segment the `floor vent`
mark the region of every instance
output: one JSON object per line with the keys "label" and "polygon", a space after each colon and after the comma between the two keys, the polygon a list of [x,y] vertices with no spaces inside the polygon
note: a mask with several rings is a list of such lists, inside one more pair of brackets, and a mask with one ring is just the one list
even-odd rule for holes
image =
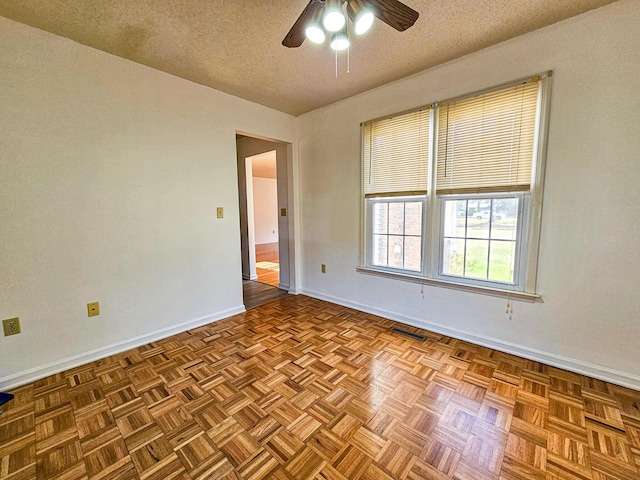
{"label": "floor vent", "polygon": [[398,333],[412,338],[418,340],[422,341],[426,340],[427,336],[415,333],[409,331],[394,327],[393,326],[390,330],[395,333]]}

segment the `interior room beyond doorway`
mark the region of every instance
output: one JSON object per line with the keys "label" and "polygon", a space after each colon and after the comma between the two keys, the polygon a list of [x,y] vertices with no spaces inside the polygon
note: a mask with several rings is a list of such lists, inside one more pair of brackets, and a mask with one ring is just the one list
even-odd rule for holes
{"label": "interior room beyond doorway", "polygon": [[277,178],[276,155],[275,150],[251,157],[252,171],[252,177],[255,244],[256,272],[258,282],[276,287],[279,283],[279,274],[280,270],[279,259],[278,205],[277,200]]}

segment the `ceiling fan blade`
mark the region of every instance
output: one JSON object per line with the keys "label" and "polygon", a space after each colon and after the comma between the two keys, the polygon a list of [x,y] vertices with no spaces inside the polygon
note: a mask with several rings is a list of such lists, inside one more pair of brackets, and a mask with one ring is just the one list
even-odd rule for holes
{"label": "ceiling fan blade", "polygon": [[299,47],[303,42],[305,38],[305,27],[308,21],[311,20],[319,9],[323,8],[324,4],[323,0],[310,0],[309,2],[283,40],[282,45],[291,48]]}
{"label": "ceiling fan blade", "polygon": [[379,19],[399,31],[403,31],[412,26],[418,18],[419,13],[397,0],[366,0],[366,2],[374,8],[374,15]]}

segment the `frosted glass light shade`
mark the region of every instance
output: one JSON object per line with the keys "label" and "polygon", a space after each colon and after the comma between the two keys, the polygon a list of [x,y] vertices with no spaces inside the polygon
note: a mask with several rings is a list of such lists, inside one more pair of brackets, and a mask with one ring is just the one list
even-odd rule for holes
{"label": "frosted glass light shade", "polygon": [[356,34],[360,35],[368,31],[372,25],[374,20],[374,16],[372,12],[365,9],[366,10],[361,10],[354,20],[354,29]]}
{"label": "frosted glass light shade", "polygon": [[331,42],[331,47],[333,50],[340,51],[347,49],[349,47],[350,43],[348,36],[343,32],[337,32],[332,35]]}
{"label": "frosted glass light shade", "polygon": [[308,25],[305,30],[305,34],[308,39],[313,43],[320,44],[324,43],[326,36],[324,31],[320,25],[316,23],[311,23],[313,24]]}
{"label": "frosted glass light shade", "polygon": [[325,12],[323,20],[323,24],[327,31],[336,32],[340,30],[345,26],[346,20],[341,8],[334,4],[325,6]]}

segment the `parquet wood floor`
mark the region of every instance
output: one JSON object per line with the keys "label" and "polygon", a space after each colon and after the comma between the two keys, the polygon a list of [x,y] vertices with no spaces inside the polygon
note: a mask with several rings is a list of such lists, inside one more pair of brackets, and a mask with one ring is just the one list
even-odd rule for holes
{"label": "parquet wood floor", "polygon": [[640,478],[640,393],[611,384],[429,332],[423,342],[388,332],[397,323],[307,297],[291,296],[215,323],[204,326],[28,384],[13,391],[16,397],[0,417],[0,478],[9,480],[26,479],[70,480],[81,479],[303,479],[336,480],[434,479],[438,480],[519,479],[631,480]]}

